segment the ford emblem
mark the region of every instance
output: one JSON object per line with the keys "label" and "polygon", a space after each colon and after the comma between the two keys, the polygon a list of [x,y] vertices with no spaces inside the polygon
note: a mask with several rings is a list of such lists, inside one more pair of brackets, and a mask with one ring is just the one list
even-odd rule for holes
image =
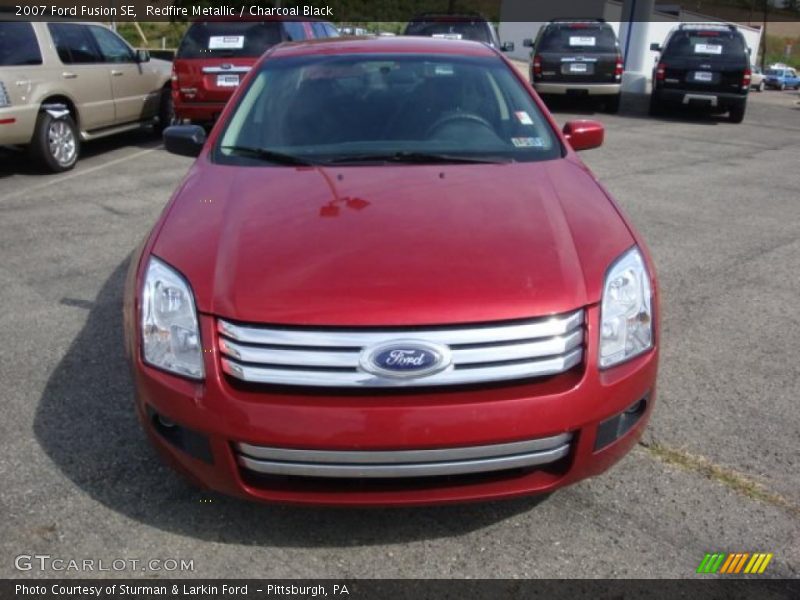
{"label": "ford emblem", "polygon": [[451,356],[449,348],[443,345],[420,341],[410,340],[399,340],[368,347],[361,354],[360,365],[363,370],[374,375],[390,378],[405,379],[424,377],[442,371],[451,365]]}

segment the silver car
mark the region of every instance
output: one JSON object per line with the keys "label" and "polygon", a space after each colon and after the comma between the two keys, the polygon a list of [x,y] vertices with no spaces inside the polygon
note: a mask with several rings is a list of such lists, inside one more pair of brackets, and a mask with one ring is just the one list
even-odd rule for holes
{"label": "silver car", "polygon": [[82,142],[153,124],[167,124],[171,119],[170,62],[150,58],[148,51],[133,49],[111,29],[97,23],[2,21],[0,25],[0,145],[22,145],[51,172],[70,170],[78,159]]}

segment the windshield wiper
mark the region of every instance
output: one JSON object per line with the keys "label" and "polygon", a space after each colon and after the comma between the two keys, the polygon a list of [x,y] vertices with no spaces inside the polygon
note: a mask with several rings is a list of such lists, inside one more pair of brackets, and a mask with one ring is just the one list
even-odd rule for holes
{"label": "windshield wiper", "polygon": [[289,154],[279,152],[263,148],[232,145],[234,146],[222,146],[221,149],[234,153],[266,161],[284,165],[307,166],[313,166],[318,164],[312,160]]}
{"label": "windshield wiper", "polygon": [[331,159],[325,162],[332,164],[367,162],[390,162],[412,164],[443,164],[447,163],[464,164],[500,164],[512,162],[511,158],[483,156],[464,156],[436,153],[401,151],[399,152],[349,155]]}

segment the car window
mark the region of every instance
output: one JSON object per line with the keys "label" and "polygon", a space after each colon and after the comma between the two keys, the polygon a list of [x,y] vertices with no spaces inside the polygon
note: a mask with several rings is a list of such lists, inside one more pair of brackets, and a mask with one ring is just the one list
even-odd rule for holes
{"label": "car window", "polygon": [[99,63],[103,61],[96,44],[87,27],[83,25],[59,23],[52,23],[47,25],[50,31],[60,59],[64,64],[80,64]]}
{"label": "car window", "polygon": [[325,23],[324,24],[326,30],[327,36],[328,37],[339,37],[340,35],[339,31],[338,30],[333,24],[327,22]]}
{"label": "car window", "polygon": [[[254,22],[250,21],[232,22],[210,22],[195,22],[188,29],[177,51],[176,59],[190,59],[220,57],[258,57],[271,47],[283,41],[283,26],[289,24],[276,21]],[[302,22],[296,24],[302,26]]]}
{"label": "car window", "polygon": [[288,41],[301,41],[309,38],[306,31],[306,23],[295,21],[288,21],[284,23]]}
{"label": "car window", "polygon": [[91,26],[90,30],[103,56],[104,62],[111,63],[130,63],[135,61],[133,52],[129,46],[125,43],[115,34],[107,29],[97,26]]}
{"label": "car window", "polygon": [[42,57],[35,33],[31,24],[26,22],[0,22],[0,66],[13,66],[36,65],[42,64]]}
{"label": "car window", "polygon": [[562,52],[566,53],[573,52],[597,52],[612,53],[617,51],[617,40],[613,30],[609,27],[581,24],[550,26],[544,32],[536,50],[540,52]]}
{"label": "car window", "polygon": [[500,157],[507,160],[534,161],[560,156],[561,148],[547,120],[519,80],[500,58],[407,54],[399,55],[318,56],[280,58],[265,62],[251,82],[224,128],[216,154],[221,163],[251,164],[252,160],[227,147],[241,147],[267,149],[325,161],[388,153],[442,153],[467,157]]}
{"label": "car window", "polygon": [[404,35],[424,36],[451,39],[460,39],[476,41],[488,43],[493,41],[492,40],[485,22],[453,21],[436,20],[434,21],[413,21],[407,25]]}
{"label": "car window", "polygon": [[746,51],[743,37],[736,32],[720,31],[693,31],[689,32],[681,31],[673,35],[664,51],[665,55],[676,57],[691,57],[696,56],[709,57],[725,55],[743,55]]}

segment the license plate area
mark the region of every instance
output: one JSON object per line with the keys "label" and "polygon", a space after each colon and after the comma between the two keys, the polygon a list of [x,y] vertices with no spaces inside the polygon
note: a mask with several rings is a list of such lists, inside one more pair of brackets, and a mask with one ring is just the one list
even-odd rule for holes
{"label": "license plate area", "polygon": [[691,76],[692,81],[699,83],[713,83],[715,79],[715,74],[711,72],[705,71],[694,71]]}
{"label": "license plate area", "polygon": [[217,86],[227,88],[234,88],[238,86],[240,82],[239,75],[237,74],[218,74],[216,80]]}
{"label": "license plate area", "polygon": [[590,75],[594,73],[594,64],[590,63],[574,62],[562,64],[561,73],[567,75]]}

